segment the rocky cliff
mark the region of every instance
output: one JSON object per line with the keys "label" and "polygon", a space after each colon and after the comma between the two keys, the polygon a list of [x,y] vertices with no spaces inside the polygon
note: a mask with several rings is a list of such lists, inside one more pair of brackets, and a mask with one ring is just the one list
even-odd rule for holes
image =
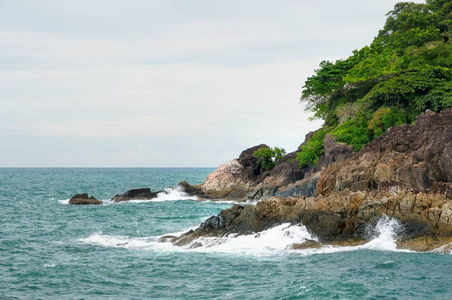
{"label": "rocky cliff", "polygon": [[[172,240],[176,245],[184,245],[201,236],[220,236],[231,233],[241,234],[261,231],[281,223],[302,223],[323,243],[337,243],[342,244],[366,238],[366,229],[385,215],[399,220],[403,225],[403,233],[398,241],[399,247],[422,251],[431,250],[452,241],[452,110],[446,110],[440,113],[427,112],[420,115],[414,125],[407,125],[391,128],[388,132],[367,145],[358,153],[353,154],[350,147],[336,143],[333,137],[327,136],[324,143],[325,152],[316,166],[300,170],[290,158],[295,156],[291,153],[271,171],[260,172],[257,160],[249,155],[264,144],[244,151],[240,157],[219,167],[199,188],[216,198],[254,198],[258,197],[267,198],[254,205],[236,205],[210,218],[197,229]],[[281,197],[270,197],[277,194]]]}
{"label": "rocky cliff", "polygon": [[[269,146],[263,144],[244,150],[238,158],[227,162],[221,165],[212,173],[208,177],[202,184],[195,186],[189,186],[183,181],[181,185],[188,194],[193,189],[201,191],[196,195],[202,198],[219,199],[229,199],[237,201],[255,200],[259,200],[275,196],[287,197],[290,196],[315,196],[317,181],[320,175],[319,171],[323,168],[333,163],[342,161],[350,157],[353,153],[352,147],[342,144],[336,142],[335,138],[328,135],[325,139],[324,144],[324,153],[320,158],[316,166],[312,166],[300,168],[297,161],[295,160],[296,152],[300,150],[305,143],[301,144],[298,150],[294,152],[287,154],[279,161],[273,169],[263,172],[259,159],[252,155],[258,149]],[[313,134],[311,131],[306,137],[307,141]]]}

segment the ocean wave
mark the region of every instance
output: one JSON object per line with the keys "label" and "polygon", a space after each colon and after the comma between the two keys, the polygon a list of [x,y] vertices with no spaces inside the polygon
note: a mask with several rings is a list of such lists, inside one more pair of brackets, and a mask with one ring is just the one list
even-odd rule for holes
{"label": "ocean wave", "polygon": [[[325,245],[319,248],[314,248],[298,250],[293,250],[293,244],[300,244],[308,240],[318,241],[317,237],[311,234],[304,225],[300,225],[282,224],[256,234],[244,235],[231,234],[227,236],[219,237],[202,237],[185,246],[181,247],[175,246],[169,242],[159,242],[159,237],[134,237],[105,235],[101,232],[95,233],[86,238],[79,239],[79,241],[87,244],[106,247],[118,247],[130,249],[141,249],[161,251],[182,251],[223,253],[228,254],[238,254],[258,256],[287,255],[302,255],[325,254],[350,251],[365,250],[393,251],[402,252],[412,252],[410,251],[397,249],[396,244],[397,235],[401,228],[401,224],[397,220],[387,217],[383,217],[374,227],[372,231],[374,235],[368,243],[358,246],[337,246]],[[166,235],[170,236],[180,236],[179,235],[186,231]]]}

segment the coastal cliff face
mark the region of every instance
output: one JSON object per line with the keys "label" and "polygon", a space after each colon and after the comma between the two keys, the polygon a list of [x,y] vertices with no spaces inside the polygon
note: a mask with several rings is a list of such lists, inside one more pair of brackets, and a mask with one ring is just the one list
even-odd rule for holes
{"label": "coastal cliff face", "polygon": [[[282,223],[301,223],[323,243],[333,243],[346,244],[350,241],[365,240],[369,226],[376,223],[381,217],[386,216],[399,220],[403,226],[402,238],[398,240],[399,247],[422,251],[431,250],[452,242],[452,109],[438,113],[427,112],[420,115],[414,125],[405,125],[392,128],[385,134],[364,146],[360,152],[353,154],[347,146],[336,143],[333,137],[326,136],[325,141],[325,152],[316,166],[303,170],[294,170],[283,172],[251,173],[249,166],[254,166],[251,160],[246,167],[240,159],[224,164],[211,175],[200,187],[208,194],[215,192],[219,196],[249,195],[264,190],[283,197],[269,197],[253,205],[236,205],[210,218],[197,229],[172,240],[176,245],[186,245],[203,236],[220,236],[231,233],[242,234],[261,231]],[[252,148],[245,151],[251,154]]]}
{"label": "coastal cliff face", "polygon": [[360,190],[367,191],[375,189],[383,182],[392,182],[404,187],[419,190],[431,188],[442,182],[452,182],[452,110],[449,109],[439,113],[429,112],[421,114],[414,125],[404,125],[391,128],[386,134],[376,139],[363,147],[362,151],[349,160],[329,166],[322,173],[318,186],[318,193],[327,195],[333,192],[343,190],[347,188],[354,191]]}
{"label": "coastal cliff face", "polygon": [[[287,197],[292,196],[316,196],[316,186],[320,175],[319,171],[323,168],[333,163],[342,161],[352,156],[353,152],[352,148],[344,144],[337,143],[334,137],[327,135],[324,141],[324,153],[315,166],[299,167],[298,161],[295,160],[297,152],[303,147],[305,143],[301,144],[297,151],[285,155],[276,165],[273,169],[266,171],[262,171],[259,159],[252,155],[258,149],[269,146],[263,144],[244,150],[238,158],[227,162],[221,165],[212,173],[208,177],[205,182],[195,187],[203,191],[204,195],[208,198],[215,199],[229,199],[237,201],[255,200],[259,200],[275,196]],[[312,137],[312,132],[306,136],[306,140]],[[191,187],[185,187],[186,190]]]}

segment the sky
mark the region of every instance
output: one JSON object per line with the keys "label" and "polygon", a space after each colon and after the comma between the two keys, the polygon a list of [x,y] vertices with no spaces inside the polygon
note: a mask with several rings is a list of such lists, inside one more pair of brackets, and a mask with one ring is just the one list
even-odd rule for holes
{"label": "sky", "polygon": [[285,148],[288,152],[295,151],[307,133],[320,127],[321,121],[307,121],[312,114],[306,111],[300,97],[304,82],[318,67],[321,61],[347,58],[353,51],[371,43],[385,23],[385,15],[399,1],[387,0],[190,0],[40,0],[0,0],[0,167],[213,167],[237,157],[242,150],[262,143]]}

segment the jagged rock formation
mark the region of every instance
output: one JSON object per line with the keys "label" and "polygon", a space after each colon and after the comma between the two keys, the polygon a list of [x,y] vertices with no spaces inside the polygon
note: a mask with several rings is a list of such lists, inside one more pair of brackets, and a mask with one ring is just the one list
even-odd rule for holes
{"label": "jagged rock formation", "polygon": [[362,151],[349,160],[331,165],[324,170],[318,184],[318,193],[327,194],[347,188],[354,191],[358,190],[367,191],[378,188],[381,183],[388,182],[393,182],[405,187],[420,190],[433,187],[442,182],[452,182],[452,110],[449,109],[437,114],[431,111],[420,115],[414,125],[404,125],[391,128],[387,133],[364,146]]}
{"label": "jagged rock formation", "polygon": [[[274,185],[272,193],[282,196],[269,198],[248,206],[236,205],[210,218],[197,229],[186,233],[172,241],[177,245],[185,245],[202,236],[220,236],[231,233],[245,234],[264,230],[281,223],[301,223],[323,243],[346,244],[361,242],[366,239],[366,229],[385,215],[399,220],[404,226],[403,238],[398,241],[399,247],[422,251],[431,250],[452,241],[452,110],[446,110],[440,113],[427,112],[420,115],[414,125],[405,125],[392,128],[385,134],[364,147],[359,153],[352,154],[348,146],[338,144],[330,137],[325,138],[325,153],[316,167],[300,172],[310,177],[282,186]],[[238,159],[217,169],[216,173],[202,184],[201,188],[209,187],[221,196],[221,191],[214,188],[227,187],[226,196],[237,194],[237,187],[241,196],[245,190],[256,193],[271,174],[254,174],[254,181],[250,180],[249,171],[243,177],[243,170],[247,168]]]}
{"label": "jagged rock formation", "polygon": [[89,197],[87,193],[82,193],[84,194],[77,194],[72,197],[69,201],[69,204],[78,205],[102,205],[103,203],[102,201],[98,200],[93,196]]}
{"label": "jagged rock formation", "polygon": [[150,200],[155,198],[159,195],[158,194],[163,192],[165,191],[162,191],[152,192],[150,188],[141,188],[137,189],[133,189],[128,191],[123,194],[119,195],[115,195],[111,200],[111,202],[117,203],[118,202],[134,200]]}
{"label": "jagged rock formation", "polygon": [[[200,198],[223,199],[232,199],[236,201],[245,201],[251,199],[255,200],[267,198],[274,196],[288,197],[289,196],[315,196],[316,192],[316,186],[320,175],[319,171],[329,164],[347,159],[352,155],[353,151],[351,147],[343,144],[337,143],[334,137],[326,136],[324,144],[325,150],[317,165],[300,169],[297,161],[295,160],[296,152],[286,154],[283,158],[273,169],[266,171],[262,171],[259,159],[252,155],[258,149],[269,146],[263,144],[244,150],[238,158],[227,162],[221,165],[212,173],[208,177],[204,183],[194,186],[184,183],[184,190],[190,195],[200,196]],[[312,136],[313,132],[306,135],[307,140]],[[305,144],[303,143],[300,148]]]}

